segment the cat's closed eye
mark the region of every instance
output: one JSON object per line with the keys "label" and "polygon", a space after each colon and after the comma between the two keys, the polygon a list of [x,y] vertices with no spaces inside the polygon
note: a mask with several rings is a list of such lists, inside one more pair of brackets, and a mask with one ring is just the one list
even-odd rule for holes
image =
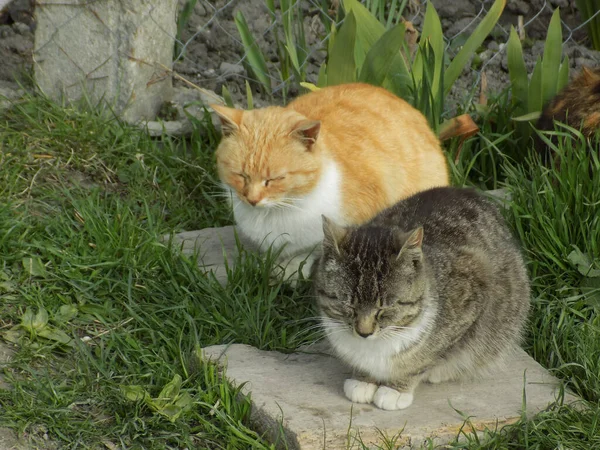
{"label": "cat's closed eye", "polygon": [[375,316],[375,319],[379,321],[380,320],[386,320],[392,318],[393,318],[394,314],[393,311],[383,309],[379,309],[381,310],[378,310]]}
{"label": "cat's closed eye", "polygon": [[283,180],[284,178],[285,180],[285,175],[283,176],[281,176],[269,179],[264,180],[264,185],[265,187],[269,185],[270,183]]}

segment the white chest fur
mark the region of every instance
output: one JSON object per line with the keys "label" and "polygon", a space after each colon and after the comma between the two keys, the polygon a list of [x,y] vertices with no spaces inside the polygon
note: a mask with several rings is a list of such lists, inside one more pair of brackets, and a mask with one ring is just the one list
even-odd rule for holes
{"label": "white chest fur", "polygon": [[272,245],[276,250],[285,245],[281,255],[284,257],[294,255],[309,250],[319,244],[323,238],[321,214],[325,215],[340,223],[344,222],[341,216],[341,178],[339,170],[334,162],[327,162],[320,180],[314,190],[306,196],[295,201],[293,205],[285,207],[253,207],[240,200],[234,193],[233,198],[233,209],[237,228],[256,245],[260,245],[261,249],[265,249]]}
{"label": "white chest fur", "polygon": [[339,358],[352,367],[372,377],[378,381],[389,381],[393,373],[393,362],[394,356],[398,355],[421,340],[431,327],[435,311],[427,310],[419,322],[409,329],[403,330],[402,334],[396,333],[386,336],[386,329],[382,330],[379,334],[365,339],[354,334],[351,329],[340,331],[339,326],[333,325],[330,329],[325,321],[325,332],[332,346]]}

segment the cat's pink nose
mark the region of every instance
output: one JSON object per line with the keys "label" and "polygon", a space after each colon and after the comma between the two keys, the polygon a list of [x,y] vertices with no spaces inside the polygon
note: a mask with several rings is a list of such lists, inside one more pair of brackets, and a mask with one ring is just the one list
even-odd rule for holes
{"label": "cat's pink nose", "polygon": [[258,200],[252,200],[248,199],[248,204],[249,202],[252,206],[256,206],[256,205],[258,202]]}

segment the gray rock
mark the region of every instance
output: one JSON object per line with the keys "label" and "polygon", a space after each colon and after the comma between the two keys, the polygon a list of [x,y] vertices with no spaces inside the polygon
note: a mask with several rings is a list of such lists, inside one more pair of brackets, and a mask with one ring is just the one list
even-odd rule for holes
{"label": "gray rock", "polygon": [[[223,98],[210,90],[199,88],[195,88],[181,87],[173,88],[170,103],[176,108],[176,119],[169,121],[147,121],[139,125],[152,136],[159,136],[163,134],[182,136],[191,134],[194,129],[194,125],[190,119],[191,117],[199,121],[204,120],[204,108],[213,103],[223,104]],[[209,108],[213,125],[218,128],[220,123],[217,115]]]}
{"label": "gray rock", "polygon": [[524,0],[509,0],[506,7],[507,11],[513,12],[515,14],[526,16],[530,13],[531,8],[528,2]]}
{"label": "gray rock", "polygon": [[189,126],[189,122],[185,123],[180,121],[149,121],[144,124],[144,126],[148,134],[155,137],[163,135],[179,136],[188,134],[191,130]]}
{"label": "gray rock", "polygon": [[[395,445],[417,447],[430,437],[436,445],[447,443],[457,437],[465,419],[457,410],[469,416],[471,424],[476,430],[501,428],[515,422],[521,417],[524,390],[526,394],[526,413],[530,418],[556,400],[558,381],[523,351],[519,348],[494,375],[475,380],[436,384],[421,384],[416,391],[414,404],[404,411],[382,411],[371,405],[352,404],[343,394],[343,382],[351,373],[340,362],[326,354],[308,353],[285,354],[263,351],[244,345],[206,347],[203,351],[206,358],[220,361],[226,368],[226,376],[236,385],[244,384],[242,391],[243,395],[251,394],[252,405],[251,422],[255,428],[283,448],[280,428],[290,449],[315,450],[325,448],[329,450],[346,449],[349,435],[354,437],[358,433],[369,448],[381,443],[381,433],[391,437],[404,430]],[[575,397],[567,393],[566,401],[574,401]]]}
{"label": "gray rock", "polygon": [[[207,272],[212,272],[217,280],[224,285],[227,281],[227,272],[226,263],[232,269],[239,255],[234,227],[230,226],[218,228],[207,228],[203,230],[184,232],[173,235],[173,247],[187,255],[197,255],[199,267]],[[166,235],[162,240],[167,241],[172,237]]]}
{"label": "gray rock", "polygon": [[240,64],[233,64],[225,62],[222,62],[220,65],[219,70],[222,76],[233,75],[240,75],[244,73],[245,71],[244,67]]}
{"label": "gray rock", "polygon": [[474,18],[479,10],[474,3],[469,0],[455,0],[451,1],[443,0],[433,0],[433,4],[440,17],[449,18],[456,20],[466,17]]}
{"label": "gray rock", "polygon": [[[8,107],[16,100],[22,97],[24,93],[19,87],[16,83],[7,82],[0,80],[0,111]],[[0,357],[0,363],[2,360],[0,355]]]}
{"label": "gray rock", "polygon": [[17,22],[13,24],[13,29],[19,34],[23,35],[31,32],[31,31],[30,27],[26,24],[21,22]]}
{"label": "gray rock", "polygon": [[59,100],[77,101],[85,96],[95,103],[101,100],[106,102],[128,122],[135,123],[143,119],[152,120],[166,98],[170,95],[171,79],[162,66],[170,68],[173,60],[173,37],[176,33],[176,18],[177,0],[150,2],[143,0],[124,0],[83,4],[78,0],[49,0],[38,4],[36,9],[37,27],[35,35],[34,67],[36,81],[43,92],[52,98]]}

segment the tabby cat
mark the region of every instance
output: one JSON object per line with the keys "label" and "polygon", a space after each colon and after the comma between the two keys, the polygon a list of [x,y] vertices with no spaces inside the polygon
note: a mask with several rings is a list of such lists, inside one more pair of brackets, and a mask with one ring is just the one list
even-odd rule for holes
{"label": "tabby cat", "polygon": [[530,288],[525,266],[519,249],[494,203],[471,189],[445,187],[431,189],[412,196],[383,211],[361,227],[343,227],[323,217],[324,236],[322,253],[314,269],[314,287],[323,327],[335,353],[355,371],[353,378],[345,381],[344,392],[352,402],[372,403],[385,410],[403,409],[412,404],[414,390],[421,381],[436,383],[476,374],[491,366],[518,345],[529,310]]}
{"label": "tabby cat", "polygon": [[[215,105],[211,105],[221,119],[223,136],[216,153],[219,176],[232,203],[237,230],[246,241],[262,249],[272,246],[280,251],[280,261],[294,262],[287,267],[290,273],[296,272],[299,265],[322,240],[321,213],[344,225],[353,225],[365,222],[381,210],[414,193],[431,187],[448,185],[449,179],[446,161],[438,140],[422,114],[404,101],[382,88],[358,83],[324,88],[297,98],[286,107],[273,106],[247,111]],[[303,271],[307,275],[313,260],[312,255]]]}
{"label": "tabby cat", "polygon": [[[595,133],[600,130],[600,67],[592,69],[584,66],[580,74],[576,77],[543,108],[542,114],[538,120],[536,126],[540,130],[555,130],[555,121],[561,122],[581,131],[586,138],[592,138]],[[550,155],[550,149],[536,134],[535,141],[536,149],[540,152],[544,160],[548,163]],[[552,142],[556,142],[556,137],[551,137]]]}

